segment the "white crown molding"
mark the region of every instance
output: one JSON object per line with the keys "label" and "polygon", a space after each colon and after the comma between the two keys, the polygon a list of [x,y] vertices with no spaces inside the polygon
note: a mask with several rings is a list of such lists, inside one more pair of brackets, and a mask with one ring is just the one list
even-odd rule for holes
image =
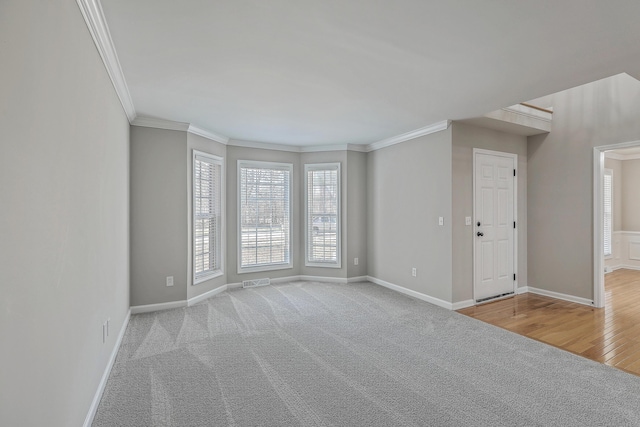
{"label": "white crown molding", "polygon": [[444,120],[419,129],[379,141],[372,143],[367,146],[367,152],[378,150],[389,146],[397,144],[423,136],[438,132],[447,129],[452,121],[448,120]]}
{"label": "white crown molding", "polygon": [[262,149],[282,151],[293,152],[301,152],[301,147],[299,146],[288,145],[259,142],[254,141],[234,140],[233,139],[228,141],[227,145],[230,146],[249,148]]}
{"label": "white crown molding", "polygon": [[640,153],[630,154],[623,154],[612,152],[605,152],[605,157],[611,159],[624,161],[627,160],[635,160],[640,159]]}
{"label": "white crown molding", "polygon": [[198,127],[192,124],[188,125],[188,132],[211,140],[217,142],[224,144],[226,144],[230,141],[228,137],[211,132]]}
{"label": "white crown molding", "polygon": [[121,103],[130,123],[134,121],[136,114],[134,105],[115,49],[104,15],[104,13],[99,0],[77,0],[78,5],[92,37]]}
{"label": "white crown molding", "polygon": [[139,116],[133,120],[132,125],[137,126],[155,128],[161,129],[181,131],[188,131],[190,125],[187,123],[177,122],[163,119],[147,117]]}

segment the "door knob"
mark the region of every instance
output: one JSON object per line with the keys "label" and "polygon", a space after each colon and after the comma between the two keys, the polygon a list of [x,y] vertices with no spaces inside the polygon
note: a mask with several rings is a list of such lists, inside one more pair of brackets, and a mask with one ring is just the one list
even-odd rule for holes
{"label": "door knob", "polygon": [[481,232],[477,232],[477,236],[480,237],[484,236],[485,235]]}

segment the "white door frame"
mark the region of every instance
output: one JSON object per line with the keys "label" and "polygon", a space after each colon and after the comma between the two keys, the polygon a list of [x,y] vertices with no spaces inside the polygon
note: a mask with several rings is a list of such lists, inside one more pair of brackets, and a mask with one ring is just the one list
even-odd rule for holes
{"label": "white door frame", "polygon": [[[513,217],[517,224],[514,232],[513,251],[513,271],[517,278],[513,283],[513,292],[517,294],[518,273],[517,269],[518,263],[518,235],[517,196],[517,168],[518,163],[517,154],[504,152],[473,148],[473,156],[472,160],[473,168],[472,175],[473,173],[473,203],[472,237],[476,237],[475,236],[477,220],[476,213],[476,154],[481,154],[504,157],[513,159],[513,166],[516,171],[513,188]],[[473,292],[474,304],[476,300],[476,247],[475,238],[473,240]]]}
{"label": "white door frame", "polygon": [[604,230],[603,195],[604,155],[604,151],[615,149],[626,148],[640,146],[640,140],[628,142],[594,147],[593,152],[593,245],[593,264],[594,268],[593,273],[594,294],[593,305],[598,308],[604,307],[605,303],[604,280],[604,267],[603,238]]}

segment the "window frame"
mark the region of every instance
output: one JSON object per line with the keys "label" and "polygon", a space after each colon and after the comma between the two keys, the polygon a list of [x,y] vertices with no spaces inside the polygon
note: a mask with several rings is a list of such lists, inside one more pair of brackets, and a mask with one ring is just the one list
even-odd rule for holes
{"label": "window frame", "polygon": [[[614,181],[613,170],[609,168],[604,168],[603,171],[603,249],[604,260],[613,258],[613,231],[614,211],[613,213],[614,205]],[[607,177],[610,177],[610,210],[609,219],[610,223],[609,230],[609,254],[606,250],[607,234],[606,220],[607,222],[606,201],[606,188],[605,181]]]}
{"label": "window frame", "polygon": [[[271,162],[248,160],[237,160],[237,211],[236,215],[237,227],[237,273],[240,274],[279,270],[292,269],[294,255],[292,230],[293,232],[293,193],[294,165],[291,163]],[[287,263],[275,263],[249,267],[242,267],[242,202],[242,181],[241,177],[242,173],[242,169],[247,167],[254,168],[285,170],[289,172],[288,205],[289,226],[288,229],[288,250],[289,258]]]}
{"label": "window frame", "polygon": [[[191,186],[192,198],[191,196],[192,224],[191,230],[192,236],[192,285],[196,285],[220,276],[224,276],[224,270],[225,260],[223,236],[226,225],[226,215],[225,200],[223,193],[225,186],[225,173],[224,158],[194,149],[192,152],[192,179]],[[217,197],[220,214],[218,233],[215,237],[215,245],[217,249],[217,255],[218,268],[203,274],[198,275],[196,271],[196,160],[199,157],[212,164],[219,166],[220,170],[220,177],[217,190]]]}
{"label": "window frame", "polygon": [[[342,194],[341,187],[341,162],[333,162],[331,163],[310,163],[304,165],[304,236],[305,258],[305,267],[311,267],[334,268],[342,268],[341,260],[342,258],[342,235],[341,231],[342,215],[342,207],[341,198]],[[314,261],[310,260],[309,245],[310,247],[309,212],[308,175],[309,171],[322,171],[325,170],[337,170],[337,202],[336,225],[336,261],[324,262]]]}

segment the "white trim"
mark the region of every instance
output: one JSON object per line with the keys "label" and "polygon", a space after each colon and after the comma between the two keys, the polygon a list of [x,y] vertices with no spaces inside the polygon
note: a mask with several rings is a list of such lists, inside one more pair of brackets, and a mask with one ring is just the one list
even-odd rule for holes
{"label": "white trim", "polygon": [[110,78],[127,117],[130,123],[136,118],[136,112],[115,48],[104,14],[99,0],[76,0],[77,3],[108,74]]}
{"label": "white trim", "polygon": [[368,277],[366,276],[357,276],[353,277],[347,278],[347,283],[355,283],[364,282],[368,281]]}
{"label": "white trim", "polygon": [[515,291],[515,294],[518,295],[530,292],[528,286],[523,286],[521,287],[517,287]]}
{"label": "white trim", "polygon": [[191,298],[187,300],[187,306],[192,306],[211,297],[212,297],[227,290],[229,285],[222,285],[217,288],[208,291],[200,295]]}
{"label": "white trim", "polygon": [[226,145],[229,141],[228,137],[203,129],[192,124],[189,123],[187,131],[192,134],[200,136],[213,141],[221,143]]}
{"label": "white trim", "polygon": [[127,328],[132,312],[129,308],[125,317],[124,321],[117,338],[106,366],[91,404],[83,425],[85,427],[90,427],[92,424],[95,416],[113,366]]}
{"label": "white trim", "polygon": [[238,140],[230,139],[227,143],[228,146],[232,146],[250,148],[272,150],[284,151],[291,152],[300,152],[300,148],[299,146],[280,144],[262,142],[250,141]]}
{"label": "white trim", "polygon": [[[472,236],[474,237],[473,244],[473,293],[474,301],[476,298],[476,245],[475,240],[477,219],[476,210],[476,155],[479,154],[510,158],[512,160],[513,168],[516,172],[513,181],[513,220],[517,225],[520,221],[518,219],[518,172],[518,154],[475,148],[473,148],[472,153],[472,187],[473,219]],[[519,228],[515,227],[513,235],[513,273],[517,279],[513,281],[512,293],[518,289],[518,235]]]}
{"label": "white trim", "polygon": [[345,151],[366,152],[371,151],[366,144],[341,144],[319,145],[302,146],[271,143],[252,141],[228,139],[226,143],[227,145],[232,146],[270,150],[284,151],[288,152],[303,153],[337,151]]}
{"label": "white trim", "polygon": [[634,236],[640,236],[640,232],[638,231],[614,231],[613,234],[627,235]]}
{"label": "white trim", "polygon": [[622,154],[614,152],[605,152],[605,157],[611,159],[624,161],[625,160],[633,160],[640,159],[640,153],[632,154]]}
{"label": "white trim", "polygon": [[603,308],[605,303],[604,282],[604,268],[603,239],[604,230],[603,193],[604,159],[604,152],[594,147],[593,156],[593,247],[593,284],[594,306],[598,308]]}
{"label": "white trim", "polygon": [[551,123],[552,121],[553,113],[548,113],[533,109],[529,107],[525,106],[521,104],[517,104],[509,107],[501,108],[501,110],[510,113],[518,115],[537,120],[539,120]]}
{"label": "white trim", "polygon": [[444,120],[439,122],[408,132],[376,142],[367,145],[367,152],[378,150],[390,146],[414,139],[419,137],[446,130],[450,126],[451,120]]}
{"label": "white trim", "polygon": [[590,306],[594,306],[594,301],[584,298],[570,295],[552,291],[537,288],[529,286],[527,291],[530,293],[541,295],[571,302],[577,303]]}
{"label": "white trim", "polygon": [[334,277],[312,276],[308,275],[300,275],[299,277],[298,275],[298,280],[305,281],[310,281],[323,282],[332,283],[347,284],[348,282],[348,278]]}
{"label": "white trim", "polygon": [[[191,167],[192,171],[190,192],[191,194],[191,210],[191,257],[192,285],[196,285],[215,278],[224,275],[226,244],[225,234],[226,226],[226,178],[225,161],[222,157],[201,151],[193,149]],[[220,166],[220,178],[218,200],[220,207],[220,229],[215,243],[219,252],[219,268],[199,277],[196,276],[195,259],[196,255],[195,244],[195,230],[196,226],[195,215],[195,178],[196,172],[195,165],[196,157],[201,157],[209,161],[209,163]]]}
{"label": "white trim", "polygon": [[[292,163],[274,162],[270,162],[250,160],[243,160],[239,159],[236,166],[237,190],[237,205],[236,218],[237,228],[236,232],[237,236],[237,274],[251,273],[278,270],[293,269],[294,256],[293,245],[293,196],[294,166]],[[289,258],[288,263],[271,264],[249,267],[241,267],[242,260],[241,256],[242,250],[241,240],[242,242],[241,211],[241,169],[246,166],[253,167],[257,167],[284,170],[289,171],[289,243]]]}
{"label": "white trim", "polygon": [[637,266],[627,265],[622,264],[614,267],[610,267],[612,268],[612,271],[620,269],[639,270],[640,270],[640,266]]}
{"label": "white trim", "polygon": [[367,276],[367,280],[373,283],[412,297],[416,298],[429,303],[436,305],[449,310],[453,310],[453,304],[449,302],[400,286],[377,278],[371,276]]}
{"label": "white trim", "polygon": [[180,300],[178,301],[174,301],[163,303],[149,304],[145,305],[133,306],[131,308],[131,314],[136,314],[152,312],[164,310],[177,308],[186,307],[188,304],[187,300]]}
{"label": "white trim", "polygon": [[169,130],[182,131],[188,131],[190,125],[187,123],[178,122],[157,118],[148,117],[142,116],[137,116],[131,123],[132,125],[137,126],[153,128]]}
{"label": "white trim", "polygon": [[470,307],[475,305],[476,304],[474,300],[470,299],[471,300],[466,300],[457,302],[452,304],[452,310],[454,310],[454,311]]}
{"label": "white trim", "polygon": [[[303,212],[304,230],[304,236],[303,240],[304,248],[304,261],[306,267],[335,268],[342,268],[341,262],[342,256],[342,206],[341,199],[342,195],[341,164],[340,162],[333,162],[329,163],[305,163],[303,169],[304,176],[303,180],[304,214]],[[308,171],[322,171],[325,170],[337,170],[337,203],[336,226],[336,262],[313,262],[309,260],[309,223],[308,185]]]}
{"label": "white trim", "polygon": [[302,153],[315,152],[341,151],[346,151],[367,152],[367,146],[363,144],[340,144],[336,145],[324,145],[304,146],[300,146],[298,151]]}

